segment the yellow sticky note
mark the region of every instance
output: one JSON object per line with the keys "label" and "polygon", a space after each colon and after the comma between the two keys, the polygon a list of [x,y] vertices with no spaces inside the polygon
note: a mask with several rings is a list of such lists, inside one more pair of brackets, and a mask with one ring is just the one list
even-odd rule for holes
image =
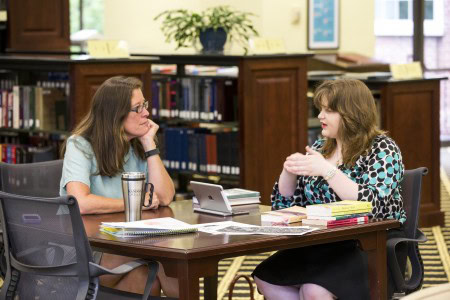
{"label": "yellow sticky note", "polygon": [[286,53],[286,51],[284,43],[282,39],[267,39],[268,48],[271,54],[272,53]]}
{"label": "yellow sticky note", "polygon": [[252,38],[250,41],[250,48],[254,54],[264,54],[269,53],[268,45],[267,44],[266,39],[262,38]]}
{"label": "yellow sticky note", "polygon": [[111,40],[89,40],[87,43],[89,55],[95,58],[120,58],[129,57],[128,47],[125,41]]}
{"label": "yellow sticky note", "polygon": [[423,78],[423,73],[422,68],[420,62],[412,62],[414,63],[400,64],[392,64],[390,65],[390,69],[392,74],[392,78],[397,79],[410,79]]}
{"label": "yellow sticky note", "polygon": [[250,48],[254,54],[267,54],[282,53],[286,53],[285,47],[284,43],[282,39],[281,39],[259,38],[254,38],[250,40]]}

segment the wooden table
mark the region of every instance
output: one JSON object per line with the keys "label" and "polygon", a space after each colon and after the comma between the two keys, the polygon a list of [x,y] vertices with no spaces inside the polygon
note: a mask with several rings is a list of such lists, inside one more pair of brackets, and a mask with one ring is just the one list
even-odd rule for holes
{"label": "wooden table", "polygon": [[[226,258],[284,249],[295,248],[352,239],[359,240],[362,248],[368,255],[370,292],[372,299],[386,299],[387,295],[386,229],[400,227],[397,220],[373,221],[368,224],[354,226],[320,230],[301,236],[278,236],[248,235],[244,236],[214,235],[199,232],[174,236],[131,238],[126,239],[113,237],[99,232],[99,224],[103,221],[124,221],[124,213],[82,216],[90,243],[93,247],[104,252],[142,258],[154,259],[162,263],[167,276],[179,278],[179,299],[199,299],[199,278],[204,277],[204,299],[217,299],[217,278],[219,261]],[[185,200],[174,202],[168,207],[164,207],[157,210],[144,212],[143,218],[173,217],[191,224],[212,222],[227,220],[259,225],[260,221],[259,211],[255,211],[248,215],[224,218],[203,214],[193,213],[191,201]],[[262,207],[263,211],[269,207]]]}

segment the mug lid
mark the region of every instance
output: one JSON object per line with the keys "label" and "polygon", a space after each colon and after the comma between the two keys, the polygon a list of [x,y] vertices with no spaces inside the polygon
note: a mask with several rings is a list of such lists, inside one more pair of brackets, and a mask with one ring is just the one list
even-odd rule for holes
{"label": "mug lid", "polygon": [[122,178],[131,179],[145,179],[145,173],[141,172],[125,172],[123,173],[122,174]]}

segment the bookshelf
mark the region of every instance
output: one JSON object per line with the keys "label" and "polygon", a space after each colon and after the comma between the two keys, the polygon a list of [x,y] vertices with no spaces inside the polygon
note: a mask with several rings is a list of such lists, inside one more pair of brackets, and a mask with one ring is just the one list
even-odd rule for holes
{"label": "bookshelf", "polygon": [[[22,145],[28,150],[30,145],[39,148],[51,146],[53,149],[50,154],[43,159],[53,159],[58,157],[58,147],[67,136],[74,125],[80,121],[84,114],[88,111],[90,102],[95,91],[100,84],[108,78],[117,75],[134,76],[139,78],[145,83],[151,81],[151,63],[155,59],[148,57],[142,57],[126,59],[90,59],[85,56],[65,55],[25,54],[27,55],[9,54],[0,56],[0,77],[2,85],[2,91],[8,93],[14,90],[13,86],[16,86],[19,93],[29,88],[33,91],[40,88],[45,95],[59,89],[59,108],[53,108],[60,111],[58,117],[63,118],[62,122],[63,126],[31,126],[23,124],[10,124],[3,122],[0,131],[0,142],[5,145],[13,151],[18,144]],[[44,102],[40,107],[44,109],[43,116],[48,117],[49,113],[48,106],[56,105],[52,102]],[[150,85],[146,84],[142,90],[146,97],[150,97]],[[21,108],[17,115],[22,121],[24,112]],[[23,100],[19,95],[20,103],[17,107],[22,107]],[[59,120],[50,120],[54,125]],[[25,162],[23,158],[18,162]],[[43,96],[45,100],[49,96]],[[52,118],[56,118],[56,113]]]}
{"label": "bookshelf", "polygon": [[[270,204],[270,196],[274,182],[279,176],[285,158],[292,153],[304,149],[307,144],[307,137],[306,133],[308,129],[307,117],[308,107],[306,99],[307,82],[306,73],[306,60],[309,54],[266,55],[244,56],[222,55],[165,55],[151,54],[159,58],[157,64],[173,65],[177,68],[167,68],[168,74],[153,74],[152,78],[156,81],[166,76],[172,80],[211,80],[215,82],[230,81],[235,89],[225,100],[228,106],[232,100],[233,117],[224,117],[221,121],[212,116],[209,120],[207,113],[205,117],[180,118],[176,117],[163,117],[158,122],[163,132],[166,127],[170,131],[175,126],[190,128],[207,127],[211,125],[230,128],[236,136],[237,142],[231,147],[230,154],[237,158],[237,165],[227,173],[214,171],[210,172],[182,170],[177,173],[189,173],[193,176],[200,175],[211,175],[223,178],[228,182],[234,181],[239,187],[260,191],[262,204]],[[190,65],[201,66],[235,67],[236,72],[227,73],[199,75],[191,70]],[[156,91],[152,89],[152,100],[156,98]],[[166,143],[169,147],[173,143]],[[152,103],[153,109],[156,104]]]}

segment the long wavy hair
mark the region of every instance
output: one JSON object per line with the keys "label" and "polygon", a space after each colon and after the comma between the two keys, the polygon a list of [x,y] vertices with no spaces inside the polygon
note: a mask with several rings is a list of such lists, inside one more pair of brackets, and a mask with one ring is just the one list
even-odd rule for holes
{"label": "long wavy hair", "polygon": [[[136,138],[129,141],[125,132],[123,124],[131,109],[131,100],[133,91],[142,87],[142,83],[139,79],[132,77],[117,76],[108,79],[99,87],[95,93],[91,102],[90,110],[72,132],[73,135],[83,137],[90,143],[98,165],[98,174],[104,176],[114,176],[123,171],[124,159],[131,145],[140,159],[145,159],[144,154],[144,150],[140,142]],[[64,155],[66,147],[66,142],[61,149],[62,156]]]}
{"label": "long wavy hair", "polygon": [[[344,164],[348,167],[354,166],[356,162],[361,155],[367,155],[375,137],[386,133],[378,128],[377,123],[377,111],[375,101],[369,89],[363,82],[353,79],[341,79],[335,80],[325,81],[316,88],[314,99],[314,104],[319,110],[324,106],[340,114],[341,120],[338,129],[338,136],[342,143],[342,159]],[[337,147],[336,139],[330,138],[326,138],[322,151],[324,157],[327,158],[331,156]]]}

